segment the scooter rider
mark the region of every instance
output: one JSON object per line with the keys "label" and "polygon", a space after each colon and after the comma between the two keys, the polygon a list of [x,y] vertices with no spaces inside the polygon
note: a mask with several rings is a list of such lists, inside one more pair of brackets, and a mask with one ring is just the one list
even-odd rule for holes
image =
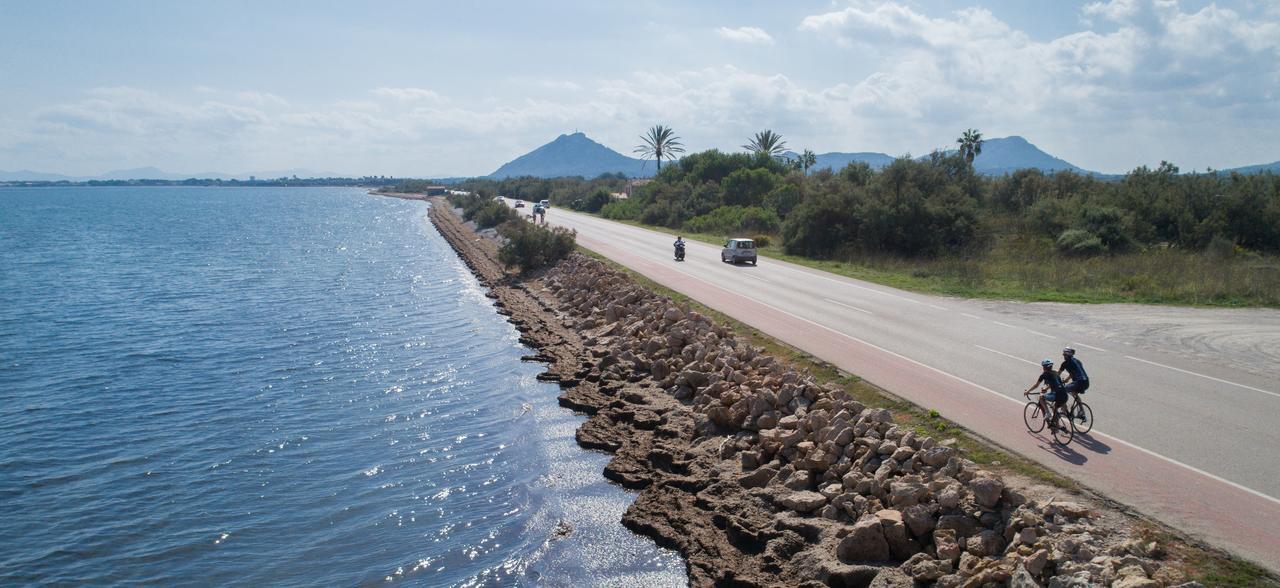
{"label": "scooter rider", "polygon": [[685,243],[682,238],[682,236],[678,236],[674,243],[675,255],[677,259],[683,258],[683,251],[685,247]]}

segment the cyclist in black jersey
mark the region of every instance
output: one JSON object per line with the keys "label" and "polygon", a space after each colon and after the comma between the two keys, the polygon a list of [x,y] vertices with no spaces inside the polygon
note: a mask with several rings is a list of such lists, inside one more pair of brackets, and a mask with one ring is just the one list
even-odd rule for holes
{"label": "cyclist in black jersey", "polygon": [[1068,373],[1068,378],[1067,391],[1077,394],[1083,394],[1089,387],[1089,378],[1081,361],[1075,357],[1075,350],[1070,347],[1063,348],[1063,359],[1057,372],[1059,377],[1064,370]]}
{"label": "cyclist in black jersey", "polygon": [[1045,397],[1046,400],[1051,401],[1058,407],[1064,407],[1067,400],[1067,390],[1059,376],[1053,369],[1053,361],[1049,359],[1045,359],[1041,363],[1043,369],[1036,382],[1023,393],[1028,393],[1037,386],[1044,384],[1049,388],[1049,393]]}

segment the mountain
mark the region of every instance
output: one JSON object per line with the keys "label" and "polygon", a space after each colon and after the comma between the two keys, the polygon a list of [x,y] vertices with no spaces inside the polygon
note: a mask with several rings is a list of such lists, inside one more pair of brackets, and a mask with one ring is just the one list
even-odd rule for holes
{"label": "mountain", "polygon": [[75,177],[58,174],[38,172],[27,170],[19,170],[17,171],[0,171],[0,181],[46,181],[50,182],[67,181],[73,182],[85,180],[87,178]]}
{"label": "mountain", "polygon": [[656,166],[652,163],[625,156],[591,139],[581,132],[568,135],[562,135],[550,142],[501,166],[487,177],[497,179],[522,176],[532,176],[544,178],[571,176],[593,178],[605,173],[623,173],[630,177],[645,177],[653,175]]}
{"label": "mountain", "polygon": [[1044,152],[1019,135],[1010,137],[990,139],[983,142],[981,154],[975,158],[973,164],[976,171],[989,175],[1000,175],[1013,172],[1020,169],[1033,168],[1046,172],[1063,171],[1071,171],[1084,174],[1097,175],[1097,173],[1082,169],[1066,161]]}
{"label": "mountain", "polygon": [[1217,173],[1225,174],[1229,174],[1233,172],[1247,175],[1267,172],[1280,174],[1280,161],[1276,161],[1268,164],[1263,164],[1234,168],[1220,171]]}
{"label": "mountain", "polygon": [[[839,171],[851,163],[858,162],[866,163],[873,169],[879,169],[894,161],[893,157],[883,153],[873,152],[857,152],[853,153],[831,152],[816,155],[816,162],[810,171],[815,171],[828,168],[834,171]],[[797,159],[800,155],[788,150],[782,156],[787,159]]]}

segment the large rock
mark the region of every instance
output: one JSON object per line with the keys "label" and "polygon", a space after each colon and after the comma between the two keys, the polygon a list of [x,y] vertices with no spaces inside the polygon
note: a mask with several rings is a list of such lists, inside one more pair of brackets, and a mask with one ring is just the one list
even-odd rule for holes
{"label": "large rock", "polygon": [[1013,577],[1009,579],[1009,588],[1040,588],[1040,583],[1025,569],[1020,567],[1013,571]]}
{"label": "large rock", "polygon": [[975,535],[968,538],[966,545],[968,552],[976,556],[982,557],[999,555],[1003,549],[1004,540],[994,531],[987,529],[979,532]]}
{"label": "large rock", "polygon": [[953,567],[951,561],[939,561],[923,553],[918,553],[910,558],[899,568],[918,582],[932,582],[952,572]]}
{"label": "large rock", "polygon": [[913,535],[918,538],[927,538],[936,526],[936,522],[932,510],[929,506],[921,504],[917,504],[906,508],[903,512],[903,519],[908,528]]}
{"label": "large rock", "polygon": [[827,503],[827,498],[820,493],[809,491],[799,491],[781,496],[778,500],[779,504],[798,513],[805,514],[809,513],[823,506]]}
{"label": "large rock", "polygon": [[997,480],[986,477],[979,477],[970,482],[969,486],[975,501],[979,506],[989,508],[994,508],[999,501],[1005,484]]}
{"label": "large rock", "polygon": [[837,546],[836,555],[842,560],[847,562],[866,561],[888,561],[891,554],[889,545],[886,539],[879,519],[873,515],[859,520],[853,527],[850,533],[843,538]]}
{"label": "large rock", "polygon": [[955,452],[951,447],[941,446],[936,446],[916,454],[922,463],[928,466],[939,467],[946,464],[949,459],[953,456]]}
{"label": "large rock", "polygon": [[936,556],[940,559],[955,563],[961,556],[962,550],[957,540],[955,529],[940,529],[934,531],[933,534]]}
{"label": "large rock", "polygon": [[892,556],[897,560],[906,560],[920,551],[919,545],[910,538],[901,512],[896,510],[884,509],[875,513],[880,522],[884,536],[889,545]]}

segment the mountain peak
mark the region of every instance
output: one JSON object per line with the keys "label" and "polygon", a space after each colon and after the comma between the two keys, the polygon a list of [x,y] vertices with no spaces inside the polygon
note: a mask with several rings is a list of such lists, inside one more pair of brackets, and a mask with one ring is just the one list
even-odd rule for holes
{"label": "mountain peak", "polygon": [[555,139],[503,165],[488,177],[499,178],[526,176],[544,177],[579,176],[591,179],[605,173],[622,173],[632,177],[649,175],[644,161],[625,156],[593,140],[580,131],[569,134],[561,134]]}

